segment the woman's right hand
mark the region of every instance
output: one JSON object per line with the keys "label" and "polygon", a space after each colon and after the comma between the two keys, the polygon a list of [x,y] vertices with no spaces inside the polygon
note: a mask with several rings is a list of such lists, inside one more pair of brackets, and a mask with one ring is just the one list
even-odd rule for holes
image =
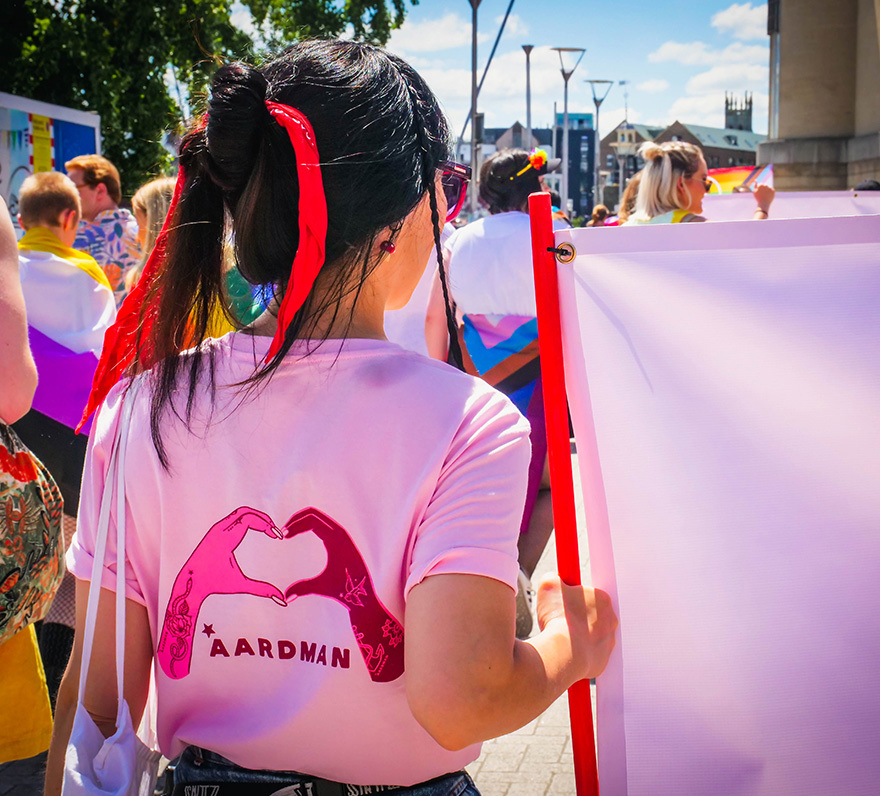
{"label": "woman's right hand", "polygon": [[768,185],[760,184],[754,190],[754,197],[757,204],[757,208],[756,212],[762,212],[765,216],[769,215],[769,209],[775,197],[775,189]]}
{"label": "woman's right hand", "polygon": [[579,586],[569,586],[563,583],[557,574],[545,576],[537,587],[537,599],[536,610],[540,631],[554,624],[570,637],[573,661],[582,678],[594,678],[604,671],[614,647],[618,619],[613,609],[610,596],[602,590]]}

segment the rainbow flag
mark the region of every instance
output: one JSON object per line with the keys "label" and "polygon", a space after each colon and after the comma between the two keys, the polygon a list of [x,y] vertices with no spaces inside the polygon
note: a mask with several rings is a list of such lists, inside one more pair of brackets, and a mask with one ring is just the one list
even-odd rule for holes
{"label": "rainbow flag", "polygon": [[464,370],[470,374],[479,377],[508,396],[518,409],[530,421],[532,452],[526,501],[521,531],[526,532],[540,485],[547,449],[536,317],[473,314],[464,316],[462,325],[459,329],[459,341],[462,349]]}
{"label": "rainbow flag", "polygon": [[708,176],[716,185],[708,192],[712,194],[721,193],[732,193],[740,191],[752,191],[757,185],[764,184],[773,185],[773,167],[771,163],[767,165],[749,166],[709,169]]}

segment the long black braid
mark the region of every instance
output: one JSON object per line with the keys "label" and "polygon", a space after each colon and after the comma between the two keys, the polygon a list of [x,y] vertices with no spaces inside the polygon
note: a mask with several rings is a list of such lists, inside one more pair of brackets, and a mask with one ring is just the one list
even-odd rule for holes
{"label": "long black braid", "polygon": [[436,253],[444,302],[447,325],[450,341],[450,354],[452,362],[460,369],[464,371],[463,356],[460,345],[454,307],[449,294],[448,282],[441,245],[439,221],[439,212],[437,203],[435,182],[431,179],[428,184],[428,191]]}

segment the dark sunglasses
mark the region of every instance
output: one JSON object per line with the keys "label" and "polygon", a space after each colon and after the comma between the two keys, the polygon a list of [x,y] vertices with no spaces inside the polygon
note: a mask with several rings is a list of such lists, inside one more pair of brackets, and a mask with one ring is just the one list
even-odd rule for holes
{"label": "dark sunglasses", "polygon": [[447,204],[446,222],[450,222],[458,215],[465,201],[467,185],[471,177],[471,170],[469,166],[451,161],[443,161],[438,168],[441,173],[441,181]]}
{"label": "dark sunglasses", "polygon": [[707,178],[702,181],[705,188],[706,192],[710,191],[714,184],[712,180],[711,180]]}

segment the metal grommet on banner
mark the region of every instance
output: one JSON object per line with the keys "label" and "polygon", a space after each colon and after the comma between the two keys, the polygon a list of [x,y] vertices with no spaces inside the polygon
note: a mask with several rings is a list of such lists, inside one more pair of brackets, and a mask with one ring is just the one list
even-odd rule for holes
{"label": "metal grommet on banner", "polygon": [[548,251],[555,254],[557,260],[562,263],[570,263],[576,256],[576,250],[574,246],[568,243],[561,243],[557,248],[548,247]]}

